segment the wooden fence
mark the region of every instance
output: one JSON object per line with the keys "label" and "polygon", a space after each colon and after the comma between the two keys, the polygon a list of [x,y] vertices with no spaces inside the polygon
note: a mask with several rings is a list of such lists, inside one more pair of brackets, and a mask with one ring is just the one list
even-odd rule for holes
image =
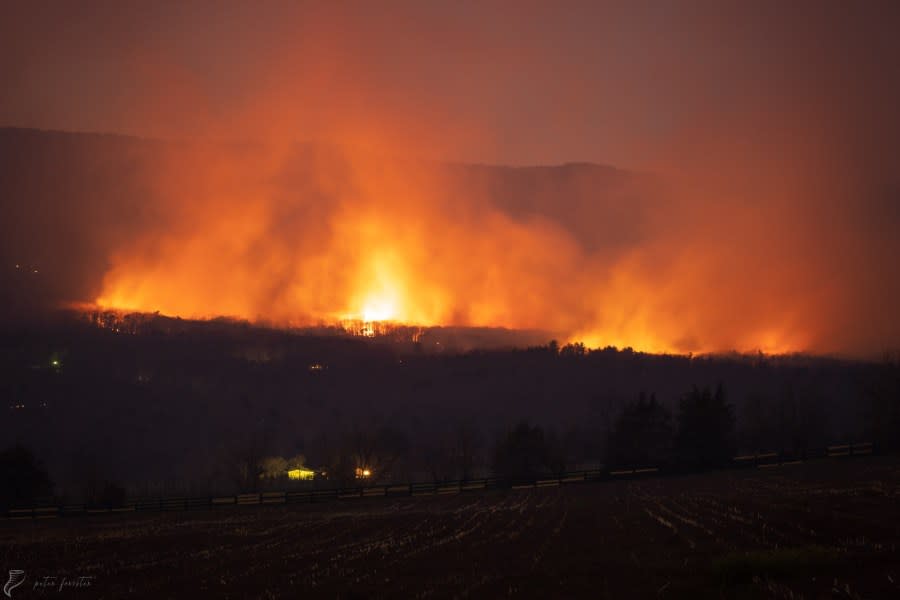
{"label": "wooden fence", "polygon": [[[595,469],[566,472],[557,477],[550,477],[528,481],[509,481],[494,477],[474,480],[377,485],[313,490],[273,491],[240,494],[232,496],[144,498],[131,498],[123,506],[111,507],[76,504],[9,509],[6,515],[6,520],[42,519],[88,515],[145,512],[166,512],[219,509],[225,507],[320,503],[363,498],[390,498],[471,493],[495,489],[524,489],[563,486],[578,483],[679,474],[684,472],[665,467],[635,466],[629,468]],[[800,454],[769,452],[737,456],[732,459],[731,468],[770,468],[801,463],[807,460],[838,458],[873,454],[873,443],[866,442],[831,446]]]}

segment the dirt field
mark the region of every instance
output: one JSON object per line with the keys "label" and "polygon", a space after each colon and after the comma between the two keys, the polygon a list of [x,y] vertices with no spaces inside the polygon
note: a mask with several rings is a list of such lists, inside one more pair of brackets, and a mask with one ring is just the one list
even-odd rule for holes
{"label": "dirt field", "polygon": [[[473,597],[664,597],[900,598],[900,460],[872,457],[676,478],[582,484],[548,488],[399,499],[355,499],[324,505],[230,508],[209,512],[127,515],[0,523],[2,569],[23,569],[28,577],[11,597],[138,598]],[[55,587],[34,588],[47,577],[55,577]]]}

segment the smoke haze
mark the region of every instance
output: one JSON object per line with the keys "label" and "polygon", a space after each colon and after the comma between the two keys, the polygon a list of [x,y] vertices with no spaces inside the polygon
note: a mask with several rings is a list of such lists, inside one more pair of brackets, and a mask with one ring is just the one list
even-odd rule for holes
{"label": "smoke haze", "polygon": [[900,318],[895,307],[900,287],[899,81],[898,10],[894,2],[757,4],[522,4],[464,7],[405,4],[328,7],[300,4],[195,3],[165,7],[126,3],[16,4],[0,29],[0,70],[7,85],[0,94],[0,123],[20,127],[125,133],[167,141],[3,131],[4,264],[39,263],[54,280],[54,298],[194,317],[225,315],[296,325],[344,319],[541,329],[572,341],[672,352],[743,350],[836,352],[869,356],[900,343]]}

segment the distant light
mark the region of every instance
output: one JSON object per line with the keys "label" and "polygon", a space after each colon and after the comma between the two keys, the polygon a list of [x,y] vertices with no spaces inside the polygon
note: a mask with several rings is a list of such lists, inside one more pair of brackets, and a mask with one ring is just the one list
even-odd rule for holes
{"label": "distant light", "polygon": [[291,469],[287,471],[288,478],[294,480],[310,480],[314,478],[314,471],[306,468],[300,467],[302,468]]}
{"label": "distant light", "polygon": [[60,366],[60,361],[57,359],[52,359],[51,362],[51,366],[56,367]]}

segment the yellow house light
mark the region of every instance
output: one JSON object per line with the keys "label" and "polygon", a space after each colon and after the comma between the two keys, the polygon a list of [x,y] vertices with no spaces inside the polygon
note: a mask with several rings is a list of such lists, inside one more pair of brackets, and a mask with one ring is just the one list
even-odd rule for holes
{"label": "yellow house light", "polygon": [[310,480],[314,478],[315,472],[312,470],[304,468],[295,468],[287,471],[289,479],[294,480]]}

